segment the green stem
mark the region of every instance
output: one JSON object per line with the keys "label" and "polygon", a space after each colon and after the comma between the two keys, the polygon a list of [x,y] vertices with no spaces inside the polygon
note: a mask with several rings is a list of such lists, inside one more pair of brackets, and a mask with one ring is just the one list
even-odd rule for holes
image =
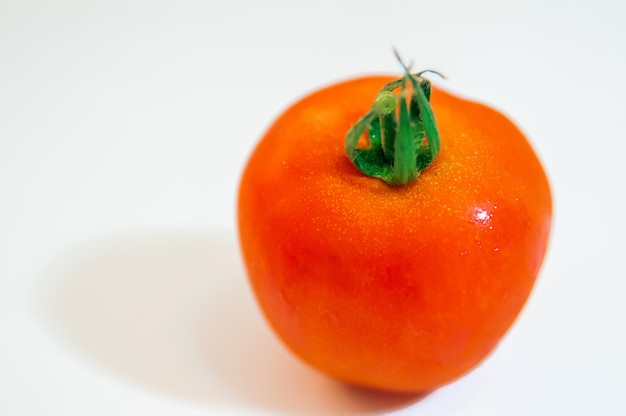
{"label": "green stem", "polygon": [[[385,85],[378,94],[370,111],[363,116],[349,131],[346,137],[345,148],[347,156],[363,174],[381,179],[390,185],[405,185],[417,179],[421,171],[425,169],[434,161],[440,150],[440,139],[435,119],[429,102],[430,92],[430,81],[422,77],[423,72],[411,75],[406,67],[404,76]],[[369,142],[368,148],[357,148],[360,137],[367,131]],[[399,88],[399,94],[393,93]]]}

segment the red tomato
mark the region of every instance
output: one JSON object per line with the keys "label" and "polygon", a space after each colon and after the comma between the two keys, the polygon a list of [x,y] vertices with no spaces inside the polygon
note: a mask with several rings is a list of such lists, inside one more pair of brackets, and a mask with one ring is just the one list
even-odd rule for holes
{"label": "red tomato", "polygon": [[[269,323],[289,349],[312,366],[340,380],[362,386],[400,392],[428,391],[455,380],[477,366],[495,347],[518,316],[531,291],[544,258],[551,225],[551,192],[545,172],[526,138],[513,123],[497,111],[432,87],[431,105],[438,126],[441,148],[431,165],[421,171],[416,181],[395,186],[362,174],[345,155],[344,144],[347,132],[371,107],[380,89],[393,78],[373,76],[345,81],[310,94],[291,106],[272,124],[251,155],[241,179],[238,200],[238,220],[241,249],[252,289]],[[394,115],[403,111],[401,98]]]}

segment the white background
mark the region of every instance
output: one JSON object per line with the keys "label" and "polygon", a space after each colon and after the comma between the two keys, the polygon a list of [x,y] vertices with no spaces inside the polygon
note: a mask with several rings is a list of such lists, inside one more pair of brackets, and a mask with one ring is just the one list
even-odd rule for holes
{"label": "white background", "polygon": [[[328,1],[4,1],[0,1],[0,415],[145,415],[278,414],[523,415],[626,415],[626,255],[625,185],[626,5],[623,1]],[[555,202],[555,221],[549,254],[534,294],[513,330],[486,363],[466,377],[420,400],[371,393],[338,385],[299,363],[286,352],[266,327],[251,296],[240,263],[235,234],[235,197],[239,175],[250,149],[274,117],[298,96],[334,81],[361,74],[400,72],[390,50],[394,45],[416,68],[435,68],[448,75],[447,87],[503,109],[526,131],[551,176]]]}

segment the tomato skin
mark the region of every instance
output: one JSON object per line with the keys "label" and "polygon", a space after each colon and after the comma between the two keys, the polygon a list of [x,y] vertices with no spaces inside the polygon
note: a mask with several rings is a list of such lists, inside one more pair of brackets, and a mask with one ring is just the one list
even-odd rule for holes
{"label": "tomato skin", "polygon": [[363,386],[399,392],[428,391],[455,380],[477,366],[491,352],[515,320],[531,292],[546,251],[552,218],[550,186],[544,171],[526,138],[507,118],[489,107],[454,96],[433,86],[431,103],[441,135],[441,151],[436,161],[408,186],[390,186],[360,173],[343,154],[346,131],[369,109],[379,89],[393,77],[365,77],[342,82],[315,92],[289,107],[270,127],[250,157],[241,179],[238,201],[239,236],[244,262],[254,294],[269,323],[285,344],[304,361],[339,380]]}

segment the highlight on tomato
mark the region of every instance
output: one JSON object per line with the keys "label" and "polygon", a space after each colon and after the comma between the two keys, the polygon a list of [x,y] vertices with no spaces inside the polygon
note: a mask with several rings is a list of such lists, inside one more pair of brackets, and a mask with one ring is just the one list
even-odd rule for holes
{"label": "highlight on tomato", "polygon": [[546,253],[552,218],[551,192],[546,173],[524,134],[504,115],[486,105],[464,99],[431,84],[424,72],[412,73],[406,67],[402,77],[370,76],[351,79],[317,90],[294,103],[273,122],[252,153],[242,174],[238,196],[238,227],[241,250],[250,285],[267,320],[282,342],[307,364],[343,382],[376,389],[399,392],[427,392],[458,379],[484,361],[509,330],[528,299]]}

